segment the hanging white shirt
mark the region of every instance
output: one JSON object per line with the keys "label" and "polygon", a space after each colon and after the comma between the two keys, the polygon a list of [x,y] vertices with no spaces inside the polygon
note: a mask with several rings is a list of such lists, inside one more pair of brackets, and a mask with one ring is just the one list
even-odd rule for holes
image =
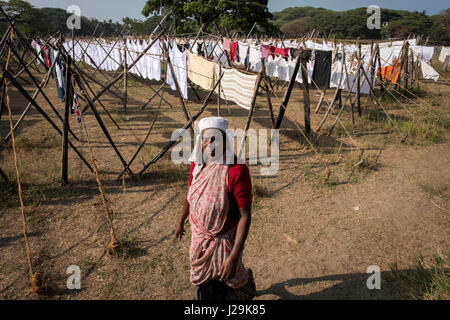
{"label": "hanging white shirt", "polygon": [[[181,52],[175,42],[169,50],[169,57],[173,67],[175,76],[179,85],[183,98],[187,100],[187,65],[186,52]],[[170,86],[172,90],[176,90],[176,87],[170,67],[168,65],[167,76],[167,82]]]}

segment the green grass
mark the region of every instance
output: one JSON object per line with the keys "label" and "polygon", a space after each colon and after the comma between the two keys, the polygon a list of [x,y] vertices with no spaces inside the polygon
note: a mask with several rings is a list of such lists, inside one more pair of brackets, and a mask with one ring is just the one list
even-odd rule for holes
{"label": "green grass", "polygon": [[420,300],[450,300],[450,251],[448,251],[444,254],[436,252],[434,257],[431,261],[427,261],[422,257],[417,258],[417,265],[415,269],[404,273],[399,271],[397,264],[394,264],[390,267],[393,274],[392,284],[403,294],[404,294],[410,298]]}

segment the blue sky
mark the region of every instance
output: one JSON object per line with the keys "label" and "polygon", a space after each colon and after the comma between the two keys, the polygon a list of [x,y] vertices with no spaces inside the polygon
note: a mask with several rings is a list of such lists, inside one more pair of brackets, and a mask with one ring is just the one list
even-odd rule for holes
{"label": "blue sky", "polygon": [[[271,12],[280,11],[287,7],[306,6],[321,7],[338,11],[342,11],[359,7],[366,7],[370,5],[378,5],[382,8],[425,11],[429,14],[435,14],[450,7],[448,0],[368,0],[273,0],[269,0],[269,8]],[[55,7],[64,9],[73,4],[79,5],[84,16],[101,20],[106,20],[111,19],[119,22],[122,18],[127,16],[138,19],[142,19],[146,18],[140,13],[145,4],[146,0],[27,0],[36,7]]]}

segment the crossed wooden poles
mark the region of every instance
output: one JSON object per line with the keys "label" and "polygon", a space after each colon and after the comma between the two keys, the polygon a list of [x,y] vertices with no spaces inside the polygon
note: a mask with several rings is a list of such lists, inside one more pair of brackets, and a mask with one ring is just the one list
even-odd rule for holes
{"label": "crossed wooden poles", "polygon": [[[92,173],[94,169],[71,142],[69,136],[79,140],[70,129],[68,118],[70,107],[67,95],[64,114],[62,117],[43,90],[47,84],[55,66],[56,58],[50,67],[43,63],[47,71],[43,79],[39,82],[29,69],[39,58],[40,52],[35,52],[17,29],[14,22],[1,10],[10,25],[0,43],[0,53],[8,46],[21,69],[14,74],[4,68],[1,80],[2,91],[0,104],[2,108],[4,97],[4,89],[7,83],[14,85],[27,100],[28,104],[12,130],[17,128],[31,107],[35,108],[52,126],[63,138],[62,167],[62,179],[64,183],[68,183],[68,159],[67,152],[69,145]],[[119,179],[126,173],[134,175],[130,167],[145,144],[156,120],[156,116],[144,140],[140,145],[131,160],[126,162],[113,140],[102,118],[95,105],[97,101],[115,125],[121,129],[103,104],[100,99],[107,92],[123,100],[126,112],[127,94],[127,74],[159,39],[165,36],[167,29],[162,27],[162,23],[172,13],[168,13],[161,21],[152,33],[152,37],[160,27],[161,30],[138,56],[135,60],[128,64],[127,59],[129,52],[124,47],[124,56],[123,71],[118,74],[114,74],[112,79],[99,68],[109,58],[115,45],[122,39],[122,35],[116,40],[112,48],[108,51],[96,40],[105,52],[106,56],[98,66],[87,51],[87,47],[80,46],[84,56],[94,64],[95,70],[89,74],[81,69],[72,59],[70,53],[63,48],[61,35],[56,48],[54,43],[55,35],[49,38],[42,48],[46,45],[53,47],[65,59],[67,66],[66,83],[66,95],[72,92],[70,87],[76,84],[80,90],[82,98],[86,103],[82,111],[90,109],[107,139],[123,166]],[[260,87],[266,92],[272,127],[279,130],[297,78],[298,71],[302,68],[302,81],[300,85],[303,92],[305,125],[306,134],[311,135],[309,86],[306,66],[311,51],[302,49],[296,62],[294,71],[288,84],[276,120],[274,115],[271,98],[271,93],[273,89],[270,79],[266,74],[264,59],[261,59],[262,68],[257,78],[255,89],[244,132],[248,131],[255,110],[256,100]],[[359,71],[351,86],[347,81],[348,94],[338,113],[337,117],[327,134],[331,133],[347,103],[350,98],[353,119],[352,91],[356,81],[357,87],[357,100],[358,112],[361,117],[360,96],[360,90],[365,80],[369,83],[370,93],[375,100],[389,116],[374,92],[372,84],[368,79],[373,79],[376,62],[381,69],[379,45],[372,51],[370,68],[371,78],[362,66],[361,47],[359,43],[359,50],[356,56]],[[173,66],[168,54],[169,51],[163,40],[163,53],[165,57],[166,69],[171,71],[182,109],[187,122],[182,130],[190,129],[193,134],[192,124],[198,118],[208,105],[214,92],[218,88],[218,110],[220,114],[220,96],[222,92],[220,82],[224,73],[220,72],[220,77],[215,83],[214,88],[203,102],[200,112],[191,117],[181,93],[180,87],[175,75]],[[316,112],[324,101],[329,105],[324,118],[315,131],[319,131],[337,102],[341,100],[341,83],[344,73],[342,68],[338,87],[331,103],[327,102],[325,98],[325,89],[322,93]],[[35,100],[40,93],[63,125],[62,131],[57,125]],[[24,72],[37,88],[31,97],[17,79]],[[171,141],[139,172],[140,176],[147,170],[149,166],[157,161],[172,147],[175,142]],[[140,108],[144,109],[157,95],[163,101],[170,105],[163,96],[163,89],[166,83],[165,78],[163,84],[156,90],[150,86],[154,93]],[[29,50],[21,55],[14,48],[14,44],[8,39],[11,32],[15,33],[21,44]],[[408,48],[406,43],[401,61],[401,70],[408,74]],[[112,90],[120,79],[124,79],[124,88],[123,97]],[[109,81],[105,86],[93,77],[96,72],[100,72]],[[94,92],[89,83],[89,79],[102,87],[98,92]],[[25,63],[24,59],[26,52],[31,52],[34,56],[30,62]],[[380,86],[384,95],[387,89],[382,80],[380,71]],[[0,146],[9,140],[10,133],[0,142]],[[200,98],[192,83],[190,83],[193,93]],[[231,68],[232,66],[227,52],[223,51]],[[0,168],[0,175],[6,180],[8,179]],[[204,26],[202,26],[194,41],[196,42]],[[408,78],[405,76],[405,83],[408,87]],[[241,146],[241,152],[245,142],[246,135]],[[71,39],[74,47],[76,39]],[[213,52],[219,41],[217,40]],[[72,56],[76,55],[73,49]],[[363,79],[361,84],[361,72]],[[93,36],[88,44],[92,42]],[[140,78],[133,75],[136,79]]]}

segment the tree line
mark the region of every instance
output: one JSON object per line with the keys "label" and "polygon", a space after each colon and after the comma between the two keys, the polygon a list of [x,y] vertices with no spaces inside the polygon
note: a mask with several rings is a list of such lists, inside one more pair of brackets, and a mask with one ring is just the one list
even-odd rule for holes
{"label": "tree line", "polygon": [[[305,34],[314,30],[322,36],[334,36],[338,39],[375,39],[404,38],[410,35],[424,35],[434,41],[450,42],[450,8],[436,15],[429,16],[425,12],[381,9],[382,28],[373,30],[367,28],[368,13],[366,7],[345,11],[334,11],[322,8],[304,7],[287,8],[280,12],[270,13],[267,6],[268,0],[247,1],[217,0],[148,0],[142,12],[146,19],[142,20],[125,17],[121,22],[105,21],[81,17],[81,30],[75,30],[75,36],[91,36],[95,30],[97,36],[110,37],[117,36],[122,30],[131,35],[149,35],[157,25],[161,15],[171,10],[173,14],[166,22],[172,34],[195,33],[204,24],[204,31],[212,33],[231,34],[236,32],[241,35],[246,35],[251,29],[253,35],[261,35],[295,37]],[[0,4],[9,16],[16,19],[18,28],[24,35],[45,37],[60,31],[67,35],[71,35],[71,31],[67,29],[66,22],[71,14],[62,9],[54,8],[36,8],[24,0],[0,1]],[[4,32],[8,25],[4,18],[0,16],[0,27]]]}
{"label": "tree line", "polygon": [[439,14],[431,16],[427,15],[425,11],[421,12],[415,11],[381,9],[381,29],[370,30],[367,26],[367,19],[371,16],[367,12],[367,8],[361,8],[345,11],[333,11],[322,8],[304,7],[293,7],[273,14],[272,23],[285,35],[305,34],[315,29],[321,36],[327,36],[332,35],[339,39],[376,39],[405,38],[411,35],[423,35],[435,41],[450,41],[450,9],[444,11]]}

